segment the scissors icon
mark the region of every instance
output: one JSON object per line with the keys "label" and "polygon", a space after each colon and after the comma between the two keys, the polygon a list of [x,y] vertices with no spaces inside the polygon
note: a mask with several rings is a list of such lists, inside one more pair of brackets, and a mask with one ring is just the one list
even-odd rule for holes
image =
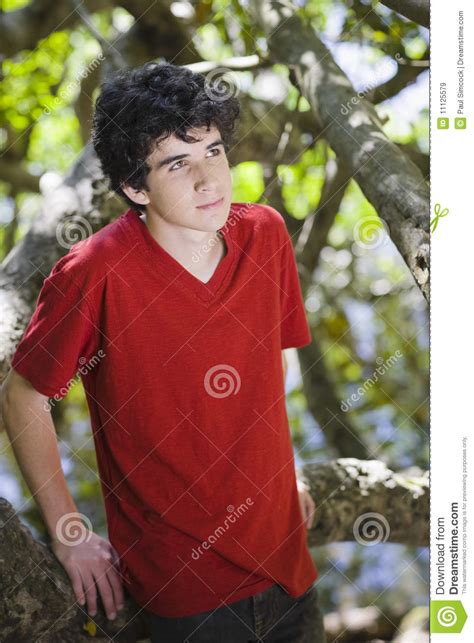
{"label": "scissors icon", "polygon": [[439,219],[446,216],[449,212],[450,211],[446,208],[442,209],[441,211],[441,206],[438,202],[434,207],[434,211],[436,216],[431,220],[430,225],[432,228],[432,233],[434,232],[438,224]]}

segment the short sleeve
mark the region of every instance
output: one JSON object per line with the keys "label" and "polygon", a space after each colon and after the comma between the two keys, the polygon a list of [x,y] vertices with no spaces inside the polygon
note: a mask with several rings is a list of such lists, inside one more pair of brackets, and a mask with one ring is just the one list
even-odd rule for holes
{"label": "short sleeve", "polygon": [[90,305],[77,284],[59,269],[57,264],[45,280],[39,294],[33,315],[16,349],[10,365],[21,375],[30,382],[36,390],[45,395],[59,399],[66,395],[79,369],[96,350],[96,331]]}
{"label": "short sleeve", "polygon": [[312,338],[306,315],[302,293],[293,246],[285,224],[283,222],[284,232],[284,237],[281,255],[280,293],[281,309],[281,348],[300,347],[311,344]]}

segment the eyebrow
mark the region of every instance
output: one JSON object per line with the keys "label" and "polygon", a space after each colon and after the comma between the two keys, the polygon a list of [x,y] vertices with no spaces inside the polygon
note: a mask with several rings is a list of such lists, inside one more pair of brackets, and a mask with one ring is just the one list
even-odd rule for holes
{"label": "eyebrow", "polygon": [[[155,166],[157,170],[164,166],[172,163],[176,161],[190,156],[190,154],[182,154],[178,155],[167,157],[158,162]],[[206,146],[206,151],[218,145],[224,146],[224,141],[220,138]]]}

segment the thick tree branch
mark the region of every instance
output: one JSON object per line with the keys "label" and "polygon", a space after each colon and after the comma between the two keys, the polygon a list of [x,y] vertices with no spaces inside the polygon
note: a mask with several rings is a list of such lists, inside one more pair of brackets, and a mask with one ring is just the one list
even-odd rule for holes
{"label": "thick tree branch", "polygon": [[414,144],[408,144],[397,144],[400,148],[419,168],[425,178],[426,181],[429,181],[430,177],[430,158],[429,154],[421,152]]}
{"label": "thick tree branch", "polygon": [[[82,607],[76,602],[70,579],[49,547],[35,540],[27,527],[20,522],[12,506],[0,496],[0,523],[2,527],[2,538],[0,544],[0,582],[2,599],[0,603],[0,622],[1,640],[23,642],[40,640],[67,643],[84,643],[93,639],[83,630],[89,619],[86,607]],[[98,612],[94,619],[97,630],[95,640],[134,641],[147,636],[147,626],[142,608],[136,605],[128,595],[124,610],[120,611],[114,621],[106,619],[98,593]]]}
{"label": "thick tree branch", "polygon": [[[415,468],[405,471],[393,472],[383,462],[375,460],[359,460],[355,458],[342,458],[322,464],[310,464],[303,466],[299,478],[307,483],[316,506],[314,523],[309,533],[309,546],[318,546],[339,541],[356,541],[363,545],[369,545],[379,538],[381,542],[387,542],[418,546],[429,546],[429,483],[428,472]],[[373,518],[373,527],[369,526]]]}
{"label": "thick tree branch", "polygon": [[380,0],[382,4],[410,20],[427,28],[430,28],[430,5],[429,0]]}
{"label": "thick tree branch", "polygon": [[[252,0],[251,5],[254,15],[268,36],[268,44],[271,57],[277,62],[288,65],[292,68],[301,92],[309,102],[314,116],[325,137],[337,155],[346,165],[368,199],[388,226],[391,237],[401,253],[425,297],[429,299],[429,193],[427,185],[420,171],[382,131],[381,124],[373,106],[365,100],[357,97],[347,77],[334,61],[329,51],[310,28],[302,24],[293,4],[286,0],[266,0],[259,2]],[[351,103],[354,97],[357,101],[347,113],[340,107]]]}
{"label": "thick tree branch", "polygon": [[17,193],[22,191],[39,192],[39,177],[31,174],[21,165],[20,161],[12,160],[9,155],[6,155],[0,159],[0,180],[4,181],[11,185],[12,189]]}

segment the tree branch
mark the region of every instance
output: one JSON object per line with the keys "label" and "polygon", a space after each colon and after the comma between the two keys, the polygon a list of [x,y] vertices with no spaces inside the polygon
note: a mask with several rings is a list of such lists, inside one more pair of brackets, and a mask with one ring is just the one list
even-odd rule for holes
{"label": "tree branch", "polygon": [[430,25],[430,5],[429,0],[380,0],[382,4],[410,20],[429,29]]}
{"label": "tree branch", "polygon": [[[0,497],[0,523],[2,527],[2,538],[0,544],[0,577],[2,581],[2,599],[0,603],[0,627],[3,641],[56,641],[64,643],[84,643],[92,639],[83,629],[89,619],[86,608],[77,603],[69,577],[48,546],[34,539],[29,529],[20,522],[12,506],[5,499]],[[100,595],[98,593],[98,611],[94,619],[97,629],[96,640],[136,641],[147,636],[147,626],[143,610],[127,595],[124,609],[119,611],[115,621],[109,621],[104,613]]]}
{"label": "tree branch", "polygon": [[426,66],[399,65],[397,74],[387,81],[377,86],[371,91],[367,93],[367,99],[374,104],[378,104],[397,95],[401,91],[415,82],[420,74],[427,71]]}
{"label": "tree branch", "polygon": [[[2,33],[2,54],[10,57],[25,49],[31,50],[35,49],[39,40],[48,36],[55,31],[70,28],[78,22],[79,16],[67,2],[59,2],[55,0],[35,0],[21,9],[3,13],[0,18],[0,22]],[[112,6],[111,0],[88,0],[88,7],[90,11],[97,11]]]}
{"label": "tree branch", "polygon": [[38,192],[39,190],[39,177],[31,174],[23,167],[20,162],[13,159],[8,154],[0,159],[0,172],[1,180],[10,184],[14,191],[17,193],[21,191]]}
{"label": "tree branch", "polygon": [[[428,187],[418,168],[383,132],[375,109],[368,101],[358,98],[346,75],[336,64],[328,50],[309,27],[303,25],[292,4],[287,0],[252,0],[251,9],[267,35],[270,54],[274,61],[291,66],[296,77],[299,89],[311,105],[312,112],[325,137],[341,161],[345,163],[367,198],[374,206],[380,216],[387,224],[391,237],[411,271],[416,282],[425,297],[429,299],[429,194]],[[341,109],[346,104],[351,104],[351,110]]]}
{"label": "tree branch", "polygon": [[[309,533],[309,546],[318,546],[340,541],[356,541],[366,545],[371,544],[378,537],[384,542],[421,546],[429,546],[429,483],[428,472],[415,468],[405,471],[393,472],[383,462],[375,460],[360,460],[353,458],[342,458],[322,464],[309,464],[302,467],[298,477],[309,485],[311,495],[315,503],[315,521]],[[369,529],[369,522],[373,518],[374,529]]]}

